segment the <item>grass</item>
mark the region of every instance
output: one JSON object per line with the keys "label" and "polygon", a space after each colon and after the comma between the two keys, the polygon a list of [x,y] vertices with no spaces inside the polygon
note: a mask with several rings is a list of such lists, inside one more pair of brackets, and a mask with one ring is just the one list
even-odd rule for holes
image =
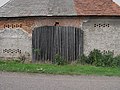
{"label": "grass", "polygon": [[84,65],[86,66],[80,65],[67,65],[61,66],[49,64],[24,64],[13,61],[0,61],[0,71],[15,72],[22,72],[33,73],[37,73],[52,74],[67,75],[90,75],[105,76],[120,76],[120,68],[119,68],[115,67],[117,68],[103,67],[99,67]]}

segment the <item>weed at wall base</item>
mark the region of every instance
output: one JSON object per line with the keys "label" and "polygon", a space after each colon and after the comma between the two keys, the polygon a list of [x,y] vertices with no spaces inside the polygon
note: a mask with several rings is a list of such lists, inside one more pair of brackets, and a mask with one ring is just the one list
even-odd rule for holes
{"label": "weed at wall base", "polygon": [[88,56],[82,55],[80,57],[78,61],[79,63],[83,65],[87,64],[92,65],[106,67],[120,67],[120,55],[116,56],[114,56],[114,53],[110,51],[103,51],[103,52],[97,49],[94,49],[94,50],[90,52]]}
{"label": "weed at wall base", "polygon": [[60,65],[65,65],[69,63],[58,54],[57,53],[54,57],[53,62],[53,64]]}

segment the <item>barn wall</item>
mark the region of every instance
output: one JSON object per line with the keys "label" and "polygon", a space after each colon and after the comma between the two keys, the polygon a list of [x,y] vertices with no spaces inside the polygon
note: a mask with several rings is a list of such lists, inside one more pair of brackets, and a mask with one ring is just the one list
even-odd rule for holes
{"label": "barn wall", "polygon": [[31,52],[32,50],[31,45],[32,45],[31,41],[31,37],[29,37],[28,33],[24,31],[21,29],[7,29],[7,28],[3,30],[0,30],[0,58],[5,58],[7,59],[12,58],[16,58],[20,57],[22,58],[25,54],[26,59],[30,59],[31,57],[32,52]]}
{"label": "barn wall", "polygon": [[[29,51],[30,57],[32,60],[32,29],[33,31],[35,27],[46,26],[54,26],[55,24],[55,22],[59,22],[59,25],[57,26],[71,26],[81,28],[83,31],[84,29],[84,53],[87,54],[94,49],[105,50],[110,50],[115,52],[115,54],[120,54],[120,18],[114,17],[96,17],[92,18],[88,17],[87,18],[75,17],[58,17],[60,18],[54,17],[48,17],[50,18],[42,17],[33,17],[29,18],[20,18],[0,19],[0,57],[17,57],[19,56],[18,53],[14,55],[13,53],[11,54],[7,53],[3,53],[5,50],[6,49],[11,51],[14,50],[16,51],[17,49],[21,50],[22,54],[24,54]],[[11,33],[10,35],[8,34]]]}
{"label": "barn wall", "polygon": [[113,52],[117,55],[118,54],[120,54],[120,18],[109,17],[103,18],[97,17],[95,18],[91,18],[85,19],[85,20],[83,24],[82,28],[84,31],[84,53],[88,54],[88,53],[94,49],[105,50],[115,51]]}
{"label": "barn wall", "polygon": [[16,29],[21,28],[25,30],[26,32],[31,33],[32,33],[32,29],[34,28],[34,18],[3,18],[5,19],[0,19],[0,30],[3,30],[7,28],[12,29]]}
{"label": "barn wall", "polygon": [[76,27],[80,27],[80,21],[81,21],[79,17],[75,18],[76,17],[63,17],[59,18],[38,18],[40,19],[36,18],[37,20],[35,22],[36,27],[43,26],[54,26],[55,24],[55,22],[59,22],[59,25],[57,26],[69,26]]}
{"label": "barn wall", "polygon": [[67,26],[80,27],[80,19],[78,18],[66,17],[68,18],[64,17],[63,18],[61,17],[58,18],[54,17],[54,18],[52,17],[48,18],[32,17],[30,18],[4,18],[0,19],[0,58],[16,58],[22,55],[22,56],[24,55],[28,58],[32,59],[32,29],[33,31],[35,27],[46,26],[54,26],[56,22],[60,24],[57,26]]}
{"label": "barn wall", "polygon": [[6,28],[10,28],[13,29],[17,28],[21,28],[28,32],[30,34],[32,33],[32,29],[33,31],[35,27],[46,26],[54,26],[57,21],[59,24],[58,26],[67,26],[80,27],[80,18],[78,17],[57,17],[59,18],[55,17],[48,17],[50,18],[42,17],[31,17],[29,18],[14,18],[0,19],[0,30],[2,30]]}

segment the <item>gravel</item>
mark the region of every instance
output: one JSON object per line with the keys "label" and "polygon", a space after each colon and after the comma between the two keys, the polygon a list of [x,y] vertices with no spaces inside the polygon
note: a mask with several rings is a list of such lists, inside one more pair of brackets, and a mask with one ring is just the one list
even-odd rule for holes
{"label": "gravel", "polygon": [[114,77],[98,76],[78,76],[62,75],[51,75],[35,74],[19,73],[2,72],[0,72],[0,90],[120,90],[120,77]]}

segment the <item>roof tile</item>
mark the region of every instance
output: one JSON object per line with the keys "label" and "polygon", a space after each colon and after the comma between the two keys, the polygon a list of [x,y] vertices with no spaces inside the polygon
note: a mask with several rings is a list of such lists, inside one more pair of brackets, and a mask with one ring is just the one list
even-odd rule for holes
{"label": "roof tile", "polygon": [[89,15],[106,15],[110,16],[113,15],[120,16],[120,6],[119,6],[111,0],[74,0],[75,2],[75,7],[78,15],[86,15],[84,16]]}

